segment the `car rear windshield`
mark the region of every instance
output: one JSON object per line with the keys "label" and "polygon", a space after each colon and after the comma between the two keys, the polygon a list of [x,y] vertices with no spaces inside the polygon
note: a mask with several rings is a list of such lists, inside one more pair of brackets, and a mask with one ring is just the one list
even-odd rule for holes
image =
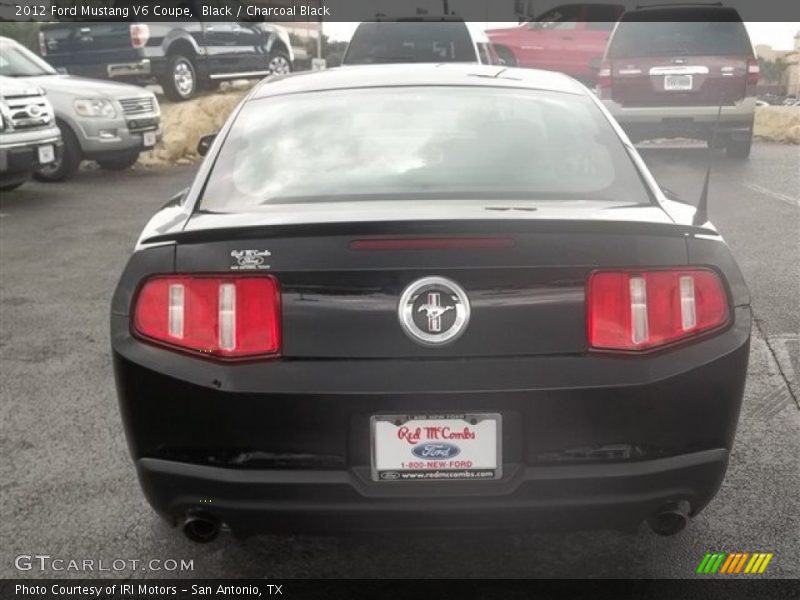
{"label": "car rear windshield", "polygon": [[441,87],[437,86],[328,91],[253,100],[244,105],[227,136],[206,183],[200,209],[215,212],[248,211],[273,204],[408,199],[568,199],[618,201],[622,203],[649,203],[649,197],[630,156],[604,114],[588,96],[566,93],[481,87]]}
{"label": "car rear windshield", "polygon": [[693,11],[648,11],[627,16],[618,26],[609,46],[608,58],[630,58],[650,56],[673,56],[677,55],[698,56],[752,56],[752,46],[745,27],[735,11]]}
{"label": "car rear windshield", "polygon": [[411,22],[370,22],[360,24],[353,35],[344,58],[344,64],[376,64],[396,62],[477,62],[478,58],[465,22]]}

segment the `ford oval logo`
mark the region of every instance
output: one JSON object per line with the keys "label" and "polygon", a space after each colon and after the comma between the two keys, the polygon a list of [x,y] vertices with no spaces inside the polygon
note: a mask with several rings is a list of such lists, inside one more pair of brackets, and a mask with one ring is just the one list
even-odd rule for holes
{"label": "ford oval logo", "polygon": [[424,443],[414,447],[411,452],[419,458],[426,459],[446,459],[456,457],[460,452],[460,447],[447,443]]}

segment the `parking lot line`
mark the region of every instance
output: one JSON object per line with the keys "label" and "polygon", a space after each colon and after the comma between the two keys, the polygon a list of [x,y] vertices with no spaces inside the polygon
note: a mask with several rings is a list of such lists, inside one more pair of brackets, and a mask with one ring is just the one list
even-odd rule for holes
{"label": "parking lot line", "polygon": [[800,199],[790,197],[790,196],[776,192],[755,184],[745,184],[745,187],[751,190],[793,206],[800,208]]}

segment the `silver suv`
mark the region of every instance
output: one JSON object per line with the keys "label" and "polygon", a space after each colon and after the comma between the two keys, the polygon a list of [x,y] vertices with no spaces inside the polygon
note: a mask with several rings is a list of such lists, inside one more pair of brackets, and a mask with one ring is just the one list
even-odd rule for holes
{"label": "silver suv", "polygon": [[159,103],[152,92],[133,85],[58,74],[50,65],[20,44],[8,38],[0,37],[0,75],[12,76],[16,80],[43,88],[54,108],[57,124],[62,133],[64,146],[63,153],[57,160],[38,171],[34,177],[43,181],[62,181],[73,175],[83,160],[94,160],[103,168],[114,170],[124,169],[134,164],[141,152],[155,146],[161,134]]}
{"label": "silver suv", "polygon": [[35,86],[9,78],[0,76],[0,191],[12,190],[29,180],[34,172],[42,167],[57,162],[61,152],[61,138],[59,130],[55,125],[53,110],[41,89]]}

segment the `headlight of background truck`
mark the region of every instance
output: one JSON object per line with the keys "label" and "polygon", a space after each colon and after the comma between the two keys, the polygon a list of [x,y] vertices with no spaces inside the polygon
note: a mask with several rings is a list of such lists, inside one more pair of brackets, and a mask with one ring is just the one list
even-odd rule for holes
{"label": "headlight of background truck", "polygon": [[88,117],[116,117],[116,110],[113,104],[110,100],[102,98],[87,98],[85,99],[76,99],[74,102],[74,109],[79,116]]}

